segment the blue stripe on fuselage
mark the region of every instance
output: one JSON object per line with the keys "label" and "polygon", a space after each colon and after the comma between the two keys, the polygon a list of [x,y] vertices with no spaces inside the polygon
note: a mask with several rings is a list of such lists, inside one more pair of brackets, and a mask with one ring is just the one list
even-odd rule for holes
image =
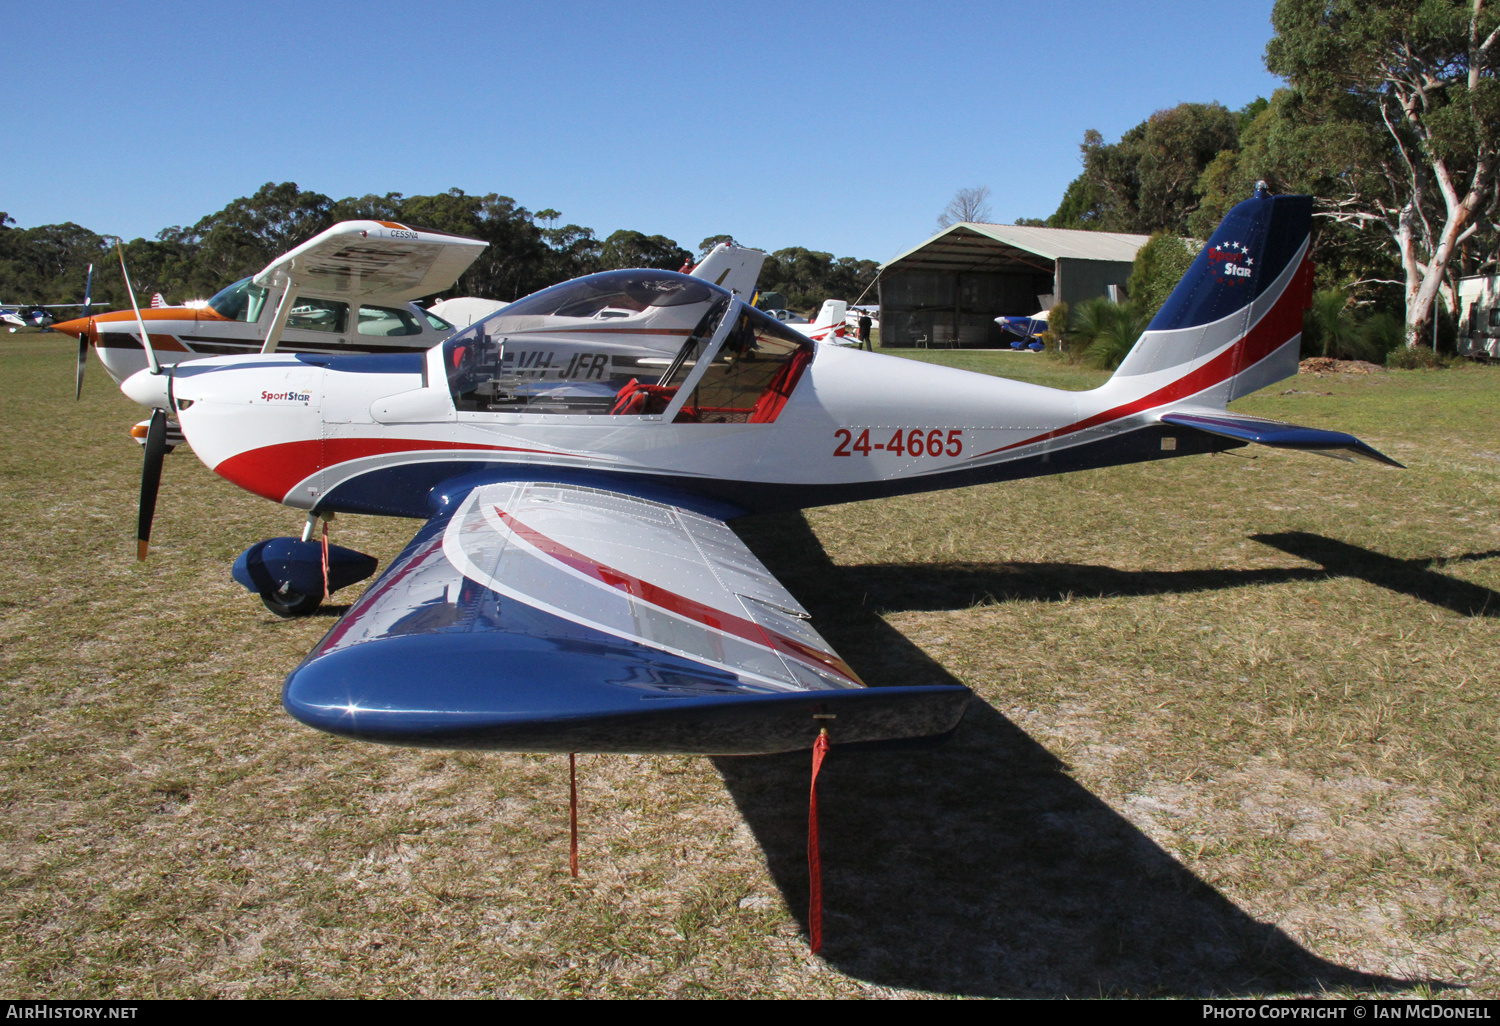
{"label": "blue stripe on fuselage", "polygon": [[358,353],[342,354],[298,353],[295,358],[303,363],[324,367],[331,371],[361,374],[421,374],[427,353],[423,352],[413,353]]}

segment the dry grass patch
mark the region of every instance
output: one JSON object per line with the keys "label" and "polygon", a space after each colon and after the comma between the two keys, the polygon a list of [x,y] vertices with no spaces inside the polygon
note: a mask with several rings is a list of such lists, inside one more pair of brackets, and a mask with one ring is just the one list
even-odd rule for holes
{"label": "dry grass patch", "polygon": [[[1266,393],[1241,404],[1250,412],[1351,430],[1412,467],[1400,473],[1281,453],[1178,461],[748,520],[742,531],[842,653],[875,684],[960,680],[980,696],[958,733],[942,745],[834,750],[823,785],[827,951],[814,959],[804,945],[806,756],[733,759],[581,757],[582,878],[568,878],[565,758],[408,751],[341,742],[302,728],[280,711],[280,683],[334,619],[277,622],[228,578],[229,561],[251,541],[296,530],[298,517],[218,481],[184,451],[168,460],[151,561],[136,566],[131,541],[140,455],[123,430],[140,415],[93,368],[83,404],[70,401],[71,344],[17,335],[4,353],[1,556],[8,586],[0,601],[0,802],[0,979],[10,994],[42,996],[870,996],[894,993],[1022,995],[1392,992],[1500,995],[1497,721],[1500,429],[1492,417],[1500,373],[1486,369],[1320,378],[1317,395]],[[335,524],[339,542],[391,559],[415,523],[346,517]],[[1067,376],[1043,359],[964,353],[976,369]]]}

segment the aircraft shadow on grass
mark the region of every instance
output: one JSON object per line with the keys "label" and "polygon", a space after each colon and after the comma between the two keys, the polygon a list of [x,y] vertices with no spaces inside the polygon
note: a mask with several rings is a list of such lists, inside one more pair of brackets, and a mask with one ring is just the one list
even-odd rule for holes
{"label": "aircraft shadow on grass", "polygon": [[1251,535],[1253,540],[1323,566],[1323,572],[1313,572],[1313,576],[1352,577],[1450,610],[1465,616],[1500,616],[1500,593],[1438,572],[1431,567],[1454,563],[1482,561],[1500,556],[1500,550],[1464,554],[1456,557],[1401,560],[1346,543],[1304,532]]}
{"label": "aircraft shadow on grass", "polygon": [[[1310,952],[1273,925],[1258,922],[1067,775],[1064,764],[995,709],[977,698],[957,731],[940,744],[834,747],[819,779],[819,797],[824,875],[824,957],[842,972],[877,985],[980,996],[1233,995],[1349,989],[1395,991],[1421,984],[1446,990],[1442,981],[1397,979],[1336,965]],[[963,608],[988,593],[1040,598],[1234,587],[1264,580],[1297,580],[1353,571],[1342,561],[1358,557],[1381,569],[1383,583],[1429,599],[1454,593],[1427,580],[1428,570],[1309,535],[1282,535],[1260,539],[1324,564],[1325,569],[1131,574],[1090,567],[944,569],[835,567],[800,515],[743,522],[741,536],[809,610],[834,648],[851,655],[870,685],[954,683],[954,678],[874,613],[875,609]],[[764,852],[773,877],[805,931],[807,900],[806,819],[809,755],[716,758],[715,765]],[[1461,605],[1476,597],[1459,589]],[[848,602],[863,590],[866,604]]]}

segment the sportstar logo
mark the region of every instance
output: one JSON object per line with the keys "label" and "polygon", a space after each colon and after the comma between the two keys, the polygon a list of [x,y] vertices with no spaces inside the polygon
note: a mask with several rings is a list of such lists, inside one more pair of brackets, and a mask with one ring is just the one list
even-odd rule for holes
{"label": "sportstar logo", "polygon": [[1253,274],[1253,258],[1249,257],[1247,247],[1237,242],[1228,242],[1214,246],[1209,252],[1209,266],[1216,278],[1222,282],[1231,282],[1251,278]]}
{"label": "sportstar logo", "polygon": [[278,393],[270,393],[263,390],[261,397],[263,401],[297,401],[306,402],[310,400],[310,394],[293,391]]}

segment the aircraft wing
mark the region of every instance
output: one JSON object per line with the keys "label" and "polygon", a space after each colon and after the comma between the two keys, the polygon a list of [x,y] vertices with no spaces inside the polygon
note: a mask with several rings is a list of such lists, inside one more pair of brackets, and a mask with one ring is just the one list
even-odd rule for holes
{"label": "aircraft wing", "polygon": [[807,621],[807,613],[721,520],[659,501],[569,484],[499,481],[453,496],[287,679],[283,701],[293,716],[319,729],[351,737],[406,745],[530,751],[749,754],[809,748],[823,726],[836,744],[942,734],[957,725],[971,694],[964,686],[867,687]]}
{"label": "aircraft wing", "polygon": [[1345,460],[1362,459],[1397,467],[1403,466],[1350,434],[1308,427],[1209,408],[1189,408],[1179,407],[1158,418],[1164,423],[1195,429],[1223,437],[1275,447],[1308,451]]}
{"label": "aircraft wing", "polygon": [[338,294],[351,294],[358,298],[401,303],[448,289],[489,244],[485,242],[427,229],[415,229],[392,221],[343,221],[272,261],[252,279],[257,285],[279,288],[290,276],[300,290]]}

